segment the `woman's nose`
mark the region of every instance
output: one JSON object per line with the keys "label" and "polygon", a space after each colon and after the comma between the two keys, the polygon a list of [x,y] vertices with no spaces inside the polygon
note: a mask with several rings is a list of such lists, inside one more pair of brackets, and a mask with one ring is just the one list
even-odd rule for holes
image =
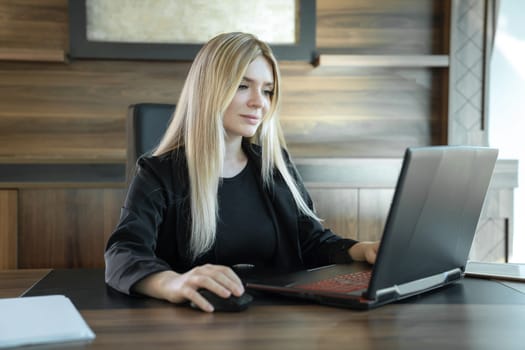
{"label": "woman's nose", "polygon": [[258,108],[262,108],[264,105],[264,95],[260,92],[256,91],[252,92],[252,93],[248,102],[250,107]]}

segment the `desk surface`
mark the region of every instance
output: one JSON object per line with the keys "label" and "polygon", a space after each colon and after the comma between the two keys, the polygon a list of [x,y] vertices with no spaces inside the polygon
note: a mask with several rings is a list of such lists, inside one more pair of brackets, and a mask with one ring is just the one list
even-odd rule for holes
{"label": "desk surface", "polygon": [[[86,344],[60,344],[59,349],[288,349],[444,349],[525,349],[525,333],[522,328],[525,323],[525,294],[498,281],[467,279],[441,290],[369,311],[353,311],[293,301],[287,298],[259,300],[246,311],[239,313],[223,313],[209,314],[151,299],[133,298],[110,293],[100,301],[101,271],[91,270],[18,270],[14,271],[0,271],[0,297],[10,297],[19,295],[43,278],[29,293],[38,294],[49,292],[60,292],[61,288],[52,285],[58,280],[71,279],[71,285],[63,286],[62,291],[71,298],[97,336],[94,342]],[[93,285],[93,295],[87,299],[85,285]],[[57,349],[55,345],[35,347],[30,349]],[[73,280],[85,280],[80,285]]]}

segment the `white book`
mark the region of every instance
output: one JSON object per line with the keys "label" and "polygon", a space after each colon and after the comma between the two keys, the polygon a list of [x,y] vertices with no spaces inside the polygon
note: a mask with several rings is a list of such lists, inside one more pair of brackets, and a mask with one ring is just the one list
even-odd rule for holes
{"label": "white book", "polygon": [[503,263],[497,263],[473,261],[468,261],[465,270],[465,275],[471,277],[490,278],[514,281],[518,281],[525,282],[525,264]]}
{"label": "white book", "polygon": [[95,335],[73,304],[70,299],[62,295],[41,296],[0,299],[0,348],[49,343],[77,341],[90,341],[95,338]]}

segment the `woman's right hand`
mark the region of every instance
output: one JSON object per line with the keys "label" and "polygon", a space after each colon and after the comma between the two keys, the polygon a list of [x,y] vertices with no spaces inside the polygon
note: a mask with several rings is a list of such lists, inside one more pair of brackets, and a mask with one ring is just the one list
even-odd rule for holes
{"label": "woman's right hand", "polygon": [[173,271],[166,271],[155,273],[138,282],[133,288],[135,292],[175,303],[179,303],[187,301],[192,302],[205,312],[213,312],[213,306],[203,297],[196,291],[202,288],[207,289],[223,298],[227,298],[232,295],[241,296],[244,292],[244,288],[240,279],[230,267],[219,265],[205,264],[207,265],[198,266],[183,274],[179,274]]}

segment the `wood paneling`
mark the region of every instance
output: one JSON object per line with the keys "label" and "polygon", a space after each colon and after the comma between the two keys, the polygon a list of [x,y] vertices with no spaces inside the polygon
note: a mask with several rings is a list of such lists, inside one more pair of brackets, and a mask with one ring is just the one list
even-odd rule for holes
{"label": "wood paneling", "polygon": [[[318,159],[305,158],[296,160],[297,167],[314,201],[318,215],[324,219],[324,226],[343,236],[363,241],[368,240],[372,241],[381,239],[394,193],[394,189],[401,165],[401,159]],[[474,260],[503,262],[512,257],[513,229],[513,188],[517,186],[517,161],[507,160],[498,160],[491,184],[484,203],[469,257]]]}
{"label": "wood paneling", "polygon": [[34,50],[36,56],[40,55],[37,51],[50,52],[64,52],[68,45],[68,40],[67,29],[68,25],[67,10],[67,0],[2,0],[0,3],[0,48],[7,50],[12,48],[15,53],[17,49],[29,49]]}
{"label": "wood paneling", "polygon": [[125,162],[125,119],[128,105],[139,102],[172,102],[177,99],[189,67],[188,63],[178,63],[158,62],[154,64],[143,62],[78,61],[68,65],[59,65],[28,63],[0,63],[0,104],[3,108],[0,112],[0,160],[7,161],[19,160],[32,161],[58,161],[81,162],[92,161],[101,162],[116,161]]}
{"label": "wood paneling", "polygon": [[323,220],[323,225],[340,235],[348,238],[357,239],[358,233],[358,205],[357,190],[352,189],[309,188],[309,192],[315,204],[317,215]]}
{"label": "wood paneling", "polygon": [[317,4],[317,46],[322,53],[333,52],[360,54],[434,54],[447,53],[443,33],[443,29],[447,14],[446,10],[447,0],[376,0],[372,1],[364,0],[319,0]]}
{"label": "wood paneling", "polygon": [[[0,113],[0,160],[51,161],[125,161],[125,115],[128,104],[143,102],[176,102],[189,67],[188,63],[178,62],[93,61],[74,61],[67,64],[0,62],[0,104],[4,107]],[[344,157],[399,156],[406,146],[441,144],[444,135],[442,101],[444,70],[437,68],[353,67],[315,67],[287,62],[282,64],[283,90],[282,123],[291,151],[294,156]],[[351,53],[409,54],[418,55],[443,53],[443,39],[434,34],[441,26],[444,9],[433,0],[382,0],[380,6],[360,0],[348,1],[318,1],[318,45],[321,50],[328,47],[352,48]],[[8,27],[17,23],[22,7],[32,21],[49,22],[48,12],[61,12],[53,31],[53,44],[47,44],[46,48],[58,48],[67,37],[67,28],[64,24],[67,11],[67,1],[46,0],[41,2],[4,3],[0,8],[9,15]],[[32,26],[21,33],[28,45],[39,37]],[[16,41],[13,32],[3,32],[4,41]],[[402,32],[403,39],[395,38]]]}
{"label": "wood paneling", "polygon": [[[4,107],[0,113],[0,159],[7,161],[22,159],[29,161],[125,161],[125,118],[128,105],[138,102],[163,102],[172,103],[178,99],[189,64],[169,63],[81,61],[66,65],[0,63],[0,103]],[[439,144],[443,134],[439,91],[442,85],[441,72],[427,69],[392,69],[354,70],[346,68],[292,68],[283,64],[283,90],[282,123],[292,154],[299,156],[399,156],[406,146]]]}
{"label": "wood paneling", "polygon": [[337,67],[297,68],[292,69],[287,65],[282,68],[283,76],[283,101],[281,120],[290,151],[295,157],[400,157],[407,146],[442,144],[442,111],[440,91],[442,91],[442,74],[441,70],[423,69],[377,68],[371,69]]}
{"label": "wood paneling", "polygon": [[381,239],[386,221],[394,193],[394,189],[359,189],[359,240],[366,241],[375,241]]}
{"label": "wood paneling", "polygon": [[23,61],[32,61],[55,62],[64,62],[66,59],[64,52],[60,50],[39,49],[13,48],[0,48],[0,60]]}
{"label": "wood paneling", "polygon": [[[342,236],[363,241],[373,241],[381,239],[394,192],[394,189],[372,189],[326,188],[316,185],[309,190],[316,205],[316,209],[319,216],[324,219],[323,225]],[[507,190],[500,191],[492,190],[488,195],[484,210],[479,222],[469,256],[473,260],[496,262],[506,262],[511,253],[510,248],[512,240],[509,239],[509,222],[513,216],[486,216],[489,211],[488,207],[492,206]],[[503,206],[507,205],[510,201],[505,201]]]}
{"label": "wood paneling", "polygon": [[17,260],[17,239],[18,217],[18,211],[17,190],[0,190],[0,269],[10,269],[17,268],[18,263]]}
{"label": "wood paneling", "polygon": [[383,230],[393,194],[393,189],[370,189],[348,188],[331,188],[318,185],[310,185],[309,192],[314,202],[318,216],[324,220],[323,225],[341,236],[362,241],[371,241],[380,240],[382,235]]}
{"label": "wood paneling", "polygon": [[[317,0],[317,47],[322,55],[352,55],[360,65],[312,66],[306,63],[282,62],[283,96],[281,119],[291,153],[294,157],[347,158],[400,158],[406,146],[445,144],[461,130],[448,123],[449,101],[449,86],[462,87],[454,81],[456,75],[449,76],[449,65],[427,64],[438,56],[441,63],[448,57],[452,65],[457,63],[449,55],[450,0]],[[126,163],[125,121],[129,104],[144,102],[176,103],[190,65],[186,62],[76,60],[61,63],[9,61],[3,60],[0,66],[0,163],[69,163],[73,164]],[[125,189],[100,185],[67,189],[59,184],[53,188],[36,189],[26,186],[20,191],[18,202],[20,267],[98,267],[103,265],[102,255],[105,242],[117,220]],[[45,53],[68,52],[67,0],[0,0],[0,46],[7,56],[33,49],[35,54],[26,58],[36,60]],[[311,188],[319,213],[327,226],[344,236],[361,239],[378,239],[382,231],[392,192],[389,188],[318,187]],[[503,219],[512,227],[512,216],[506,208],[513,198],[511,187],[492,194],[498,198],[489,202],[484,217],[495,219],[499,228]],[[403,59],[418,56],[412,67]]]}
{"label": "wood paneling", "polygon": [[103,255],[106,241],[113,230],[118,220],[125,191],[124,189],[29,189],[20,191],[19,260],[19,268],[104,267]]}

